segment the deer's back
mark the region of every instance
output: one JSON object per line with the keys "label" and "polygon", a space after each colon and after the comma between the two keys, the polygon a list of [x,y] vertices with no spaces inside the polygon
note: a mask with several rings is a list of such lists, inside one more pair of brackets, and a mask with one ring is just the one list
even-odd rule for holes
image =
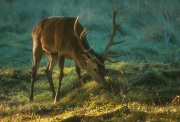
{"label": "deer's back", "polygon": [[[74,25],[75,19],[73,16],[72,18],[68,17],[52,17],[50,18],[46,18],[42,20],[36,25],[35,26],[32,33],[33,41],[33,46],[40,46],[45,53],[49,54],[53,53],[57,53],[59,52],[67,56],[68,58],[72,54],[71,50],[79,50],[78,40],[77,39],[74,34]],[[79,35],[82,32],[83,28],[79,22],[77,25],[77,31]],[[85,44],[87,47],[88,48],[89,46],[85,38]]]}

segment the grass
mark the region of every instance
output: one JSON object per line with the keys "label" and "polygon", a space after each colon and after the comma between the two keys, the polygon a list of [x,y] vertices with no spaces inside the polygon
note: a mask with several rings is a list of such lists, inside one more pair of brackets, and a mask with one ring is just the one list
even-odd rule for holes
{"label": "grass", "polygon": [[[0,13],[1,17],[0,22],[0,108],[0,121],[60,121],[150,121],[176,121],[180,120],[179,96],[180,90],[179,70],[180,68],[180,40],[179,42],[180,34],[180,15],[180,0],[175,0],[171,1],[167,0],[135,0],[121,0],[117,1],[111,0],[98,1],[78,0],[70,2],[66,0],[57,1],[41,0],[37,1],[11,0],[0,0]],[[29,89],[31,76],[32,58],[32,54],[31,31],[35,24],[42,19],[48,16],[80,16],[80,23],[91,32],[87,35],[88,41],[95,51],[101,54],[104,50],[109,39],[112,29],[112,4],[116,8],[121,7],[117,17],[117,22],[125,16],[127,16],[121,27],[116,34],[114,40],[119,41],[128,35],[128,40],[120,45],[111,47],[110,53],[115,54],[125,51],[125,55],[118,59],[115,59],[120,61],[115,64],[105,63],[107,69],[106,76],[107,85],[103,88],[99,86],[84,72],[82,72],[84,84],[82,87],[77,87],[77,79],[74,66],[74,62],[67,60],[65,63],[65,74],[61,91],[61,99],[57,104],[53,104],[48,83],[44,73],[46,64],[48,61],[47,55],[43,57],[38,74],[38,78],[35,84],[35,91],[34,95],[35,99],[33,103],[28,102]],[[57,67],[53,72],[54,85],[57,87],[59,73]]]}
{"label": "grass", "polygon": [[[180,84],[179,75],[175,75],[172,79],[170,70],[175,73],[180,72],[178,67],[171,64],[153,63],[148,63],[149,67],[143,70],[137,69],[143,64],[133,63],[127,63],[121,62],[112,65],[107,63],[106,79],[107,85],[102,88],[85,73],[83,71],[83,76],[85,83],[82,87],[75,87],[77,80],[74,68],[65,68],[65,75],[61,91],[62,95],[60,100],[57,104],[53,104],[53,100],[51,98],[51,93],[44,72],[45,68],[39,68],[38,79],[35,84],[34,103],[28,103],[28,97],[30,82],[30,73],[29,69],[5,69],[1,70],[1,101],[0,107],[2,111],[0,113],[2,121],[66,121],[70,120],[74,121],[75,119],[89,121],[139,121],[137,120],[146,121],[176,121],[180,119],[179,102],[175,103],[174,104],[173,99],[180,94],[180,88],[178,84]],[[144,81],[139,80],[147,72],[151,72],[151,70],[159,74],[151,81],[158,79],[160,74],[169,84],[159,85],[154,83],[153,87]],[[55,85],[57,88],[58,70],[54,70],[53,76]],[[124,73],[123,78],[119,74],[121,70]],[[144,82],[147,84],[134,84],[137,82]],[[165,75],[164,71],[169,71]]]}

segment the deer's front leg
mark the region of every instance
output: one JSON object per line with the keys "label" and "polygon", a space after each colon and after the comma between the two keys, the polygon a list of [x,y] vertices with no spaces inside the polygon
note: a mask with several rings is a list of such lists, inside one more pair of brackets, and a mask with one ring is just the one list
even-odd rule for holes
{"label": "deer's front leg", "polygon": [[64,67],[64,63],[65,57],[64,55],[59,55],[59,57],[58,64],[60,73],[59,78],[59,83],[57,91],[55,98],[54,104],[55,103],[60,99],[60,89],[62,80],[64,76],[64,72],[63,71]]}
{"label": "deer's front leg", "polygon": [[76,75],[77,73],[78,81],[79,85],[83,85],[81,74],[81,72],[80,68],[76,65]]}

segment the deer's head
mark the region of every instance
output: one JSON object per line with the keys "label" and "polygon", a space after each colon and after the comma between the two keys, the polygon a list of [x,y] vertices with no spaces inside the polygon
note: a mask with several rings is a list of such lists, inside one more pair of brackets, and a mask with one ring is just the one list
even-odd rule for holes
{"label": "deer's head", "polygon": [[79,67],[87,71],[88,74],[91,75],[92,79],[96,81],[97,83],[101,84],[105,81],[104,76],[105,72],[104,59],[98,54],[93,51],[92,48],[86,49],[84,45],[84,42],[86,42],[86,36],[88,32],[87,33],[86,29],[83,30],[80,35],[77,32],[77,25],[79,17],[80,16],[78,16],[75,21],[74,28],[74,33],[78,41],[80,48],[81,52],[80,56],[79,54],[81,60],[79,60],[76,62]]}
{"label": "deer's head", "polygon": [[86,39],[85,37],[88,33],[85,28],[81,33],[80,36],[78,35],[77,30],[77,24],[79,17],[79,16],[76,18],[74,26],[74,33],[76,37],[78,40],[79,45],[82,51],[81,57],[82,55],[83,63],[81,64],[79,64],[82,69],[86,70],[96,82],[100,84],[103,84],[105,80],[104,78],[105,72],[105,67],[104,63],[106,60],[112,63],[118,62],[116,61],[112,61],[111,58],[114,58],[119,57],[123,55],[122,53],[117,55],[110,55],[108,54],[109,50],[109,48],[113,45],[119,44],[123,42],[128,38],[126,36],[126,38],[122,40],[117,42],[113,41],[114,36],[118,28],[120,27],[124,20],[124,17],[117,25],[115,21],[115,20],[117,13],[119,9],[116,11],[114,10],[114,6],[113,9],[113,28],[112,33],[110,39],[110,40],[107,45],[103,54],[101,55],[98,54],[93,51],[92,48],[86,49],[83,44],[83,40],[87,40]]}

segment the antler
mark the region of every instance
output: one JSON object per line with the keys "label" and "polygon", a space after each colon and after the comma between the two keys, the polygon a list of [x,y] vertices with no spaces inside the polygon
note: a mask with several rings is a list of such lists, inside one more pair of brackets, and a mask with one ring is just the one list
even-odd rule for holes
{"label": "antler", "polygon": [[104,65],[96,58],[98,57],[92,56],[94,55],[88,52],[92,49],[92,47],[88,49],[85,49],[85,48],[82,41],[83,41],[84,37],[90,32],[85,30],[87,29],[86,28],[81,32],[80,37],[77,32],[77,28],[75,27],[77,27],[77,23],[79,18],[79,16],[78,16],[75,21],[74,28],[74,33],[76,37],[78,40],[79,45],[80,47],[83,51],[83,53],[87,54],[91,59],[92,60],[93,60],[100,64],[100,65]]}
{"label": "antler", "polygon": [[107,60],[112,63],[116,63],[117,61],[116,62],[111,60],[110,58],[115,58],[119,57],[123,55],[123,53],[116,55],[108,55],[109,48],[113,45],[119,44],[123,42],[127,39],[127,37],[124,39],[117,42],[113,41],[114,36],[117,30],[121,25],[123,22],[125,18],[125,17],[117,24],[116,25],[115,19],[117,14],[119,10],[118,8],[115,12],[114,7],[113,5],[113,30],[111,35],[110,40],[108,44],[105,49],[104,54],[104,58],[103,56],[104,60]]}
{"label": "antler", "polygon": [[76,28],[79,17],[80,16],[78,16],[75,21],[74,28],[74,33],[78,40],[79,45],[81,49],[82,49],[85,54],[87,52],[91,49],[86,50],[88,49],[84,49],[86,48],[84,47],[82,42],[84,38],[88,33],[88,31],[86,31],[86,28],[81,32],[80,37],[77,32],[77,28]]}

